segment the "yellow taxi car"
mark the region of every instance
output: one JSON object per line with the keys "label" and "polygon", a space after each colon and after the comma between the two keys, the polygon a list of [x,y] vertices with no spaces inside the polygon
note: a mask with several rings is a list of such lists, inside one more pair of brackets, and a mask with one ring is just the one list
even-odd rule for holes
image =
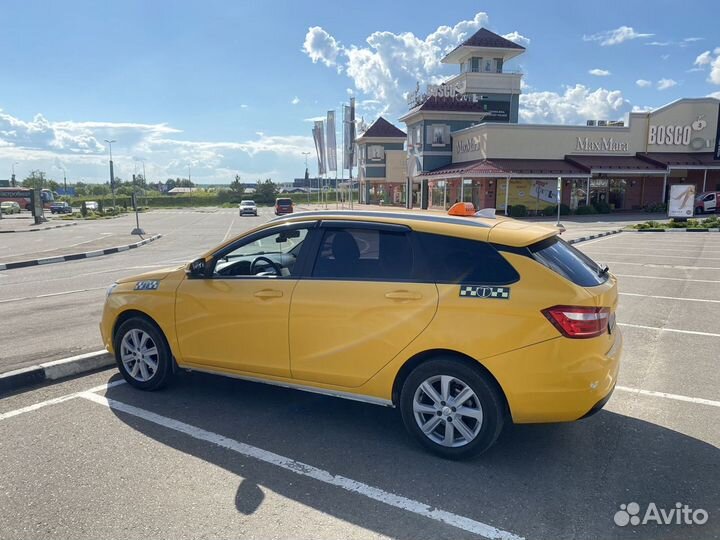
{"label": "yellow taxi car", "polygon": [[220,245],[186,266],[121,279],[108,290],[101,325],[102,338],[129,384],[150,391],[164,386],[177,368],[226,375],[399,408],[407,430],[429,450],[446,457],[460,457],[483,452],[495,442],[506,422],[525,423],[574,421],[599,410],[609,398],[616,382],[622,345],[621,335],[614,323],[618,295],[616,277],[558,237],[555,230],[506,218],[467,217],[398,211],[318,211],[278,218]]}

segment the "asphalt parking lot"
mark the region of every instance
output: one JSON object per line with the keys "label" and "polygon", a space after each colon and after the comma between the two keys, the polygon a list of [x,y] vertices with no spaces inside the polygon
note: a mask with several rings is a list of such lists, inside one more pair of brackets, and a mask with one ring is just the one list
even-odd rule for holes
{"label": "asphalt parking lot", "polygon": [[[0,538],[148,538],[386,538],[720,538],[720,371],[717,364],[720,345],[720,234],[716,233],[623,233],[577,246],[619,275],[621,296],[618,320],[626,341],[618,388],[604,410],[590,418],[571,424],[510,426],[487,454],[468,462],[444,461],[425,453],[408,438],[396,410],[241,381],[183,372],[168,390],[144,394],[124,385],[114,369],[13,395],[0,401]],[[226,235],[227,218],[183,215],[175,235],[145,250],[111,256],[128,267],[109,270],[98,260],[64,264],[59,276],[34,275],[31,268],[5,278],[30,286],[44,278],[43,287],[94,286],[126,273],[196,254],[199,244],[212,245]],[[615,525],[614,514],[631,502],[671,510],[678,503],[708,512],[705,525]],[[75,298],[52,320],[69,333],[74,315],[83,311],[81,322],[100,316],[92,302],[105,293],[99,290],[50,298]],[[204,228],[182,226],[195,220]],[[72,279],[72,264],[82,271]],[[67,342],[52,354],[68,350]]]}

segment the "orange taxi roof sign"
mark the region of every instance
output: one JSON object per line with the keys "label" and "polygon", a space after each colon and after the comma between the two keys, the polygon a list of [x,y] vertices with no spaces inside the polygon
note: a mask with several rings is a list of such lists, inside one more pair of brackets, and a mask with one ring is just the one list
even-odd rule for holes
{"label": "orange taxi roof sign", "polygon": [[464,217],[474,216],[476,211],[473,203],[469,202],[459,202],[452,205],[448,211],[448,215],[457,216],[466,216]]}

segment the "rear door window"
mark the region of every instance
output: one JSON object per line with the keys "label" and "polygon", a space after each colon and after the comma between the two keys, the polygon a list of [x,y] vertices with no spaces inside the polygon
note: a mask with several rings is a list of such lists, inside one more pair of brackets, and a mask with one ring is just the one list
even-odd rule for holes
{"label": "rear door window", "polygon": [[385,281],[410,280],[413,272],[413,251],[408,233],[369,228],[332,228],[325,229],[314,267],[312,275],[319,278]]}
{"label": "rear door window", "polygon": [[585,287],[592,287],[602,284],[608,279],[607,273],[603,273],[599,265],[589,257],[558,237],[554,237],[530,246],[529,250],[537,261],[576,284]]}
{"label": "rear door window", "polygon": [[425,233],[415,233],[422,248],[423,262],[421,273],[421,280],[442,283],[485,284],[509,284],[518,281],[519,275],[512,265],[491,245],[485,242],[455,237]]}
{"label": "rear door window", "polygon": [[292,204],[292,200],[290,199],[277,199],[276,203],[277,203],[278,206],[291,206]]}

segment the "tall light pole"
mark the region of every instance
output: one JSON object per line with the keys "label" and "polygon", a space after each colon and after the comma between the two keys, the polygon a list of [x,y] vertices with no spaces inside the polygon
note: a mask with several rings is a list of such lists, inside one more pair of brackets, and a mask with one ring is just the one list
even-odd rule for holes
{"label": "tall light pole", "polygon": [[67,189],[66,170],[64,166],[59,167],[63,170],[64,190],[64,196],[68,196]]}
{"label": "tall light pole", "polygon": [[[305,163],[306,169],[304,179],[309,180],[308,161],[308,156],[312,153],[310,152],[302,152],[302,153],[305,157]],[[308,187],[308,204],[310,201],[310,186],[306,186]]]}
{"label": "tall light pole", "polygon": [[[191,165],[188,165],[188,184],[192,183],[191,182]],[[190,187],[190,185],[187,186]]]}
{"label": "tall light pole", "polygon": [[16,187],[15,170],[15,165],[19,164],[19,162],[15,161],[12,165],[12,170],[11,183],[12,187]]}
{"label": "tall light pole", "polygon": [[109,159],[110,179],[110,183],[113,200],[113,209],[116,205],[115,190],[114,175],[112,153],[112,143],[117,142],[116,140],[107,140],[106,138],[105,142],[109,144]]}

